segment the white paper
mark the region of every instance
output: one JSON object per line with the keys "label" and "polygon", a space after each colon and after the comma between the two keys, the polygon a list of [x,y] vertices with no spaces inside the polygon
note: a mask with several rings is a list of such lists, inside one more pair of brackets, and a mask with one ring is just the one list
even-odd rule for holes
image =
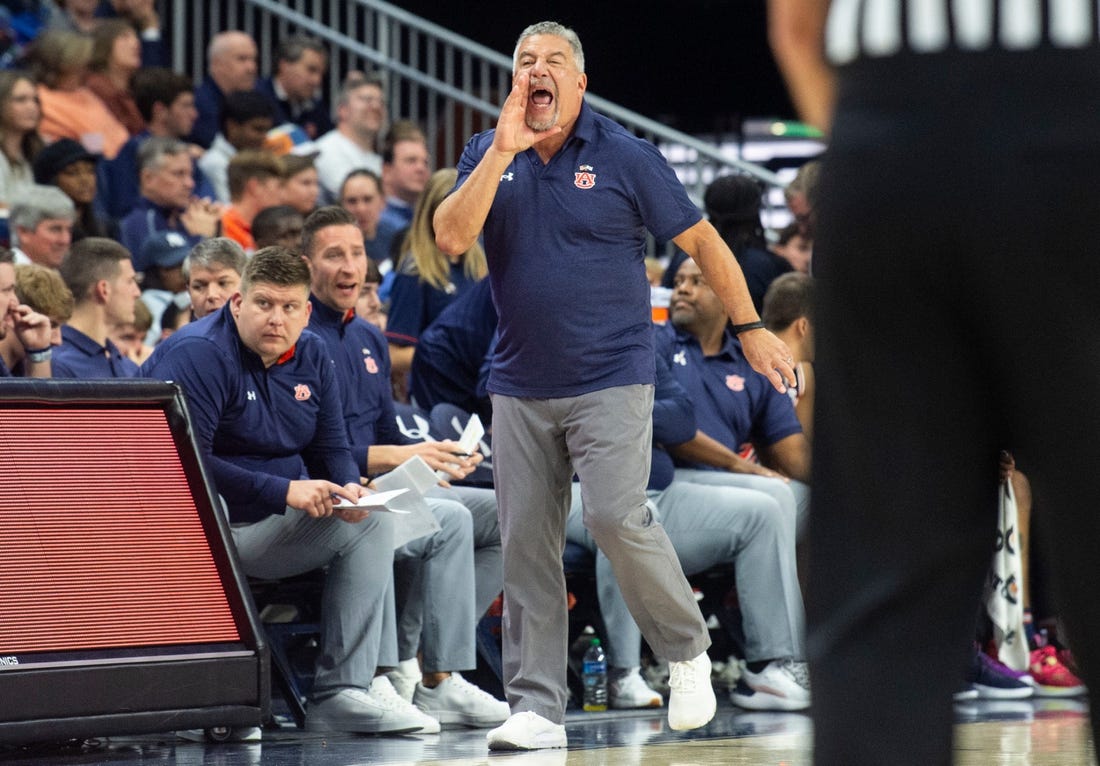
{"label": "white paper", "polygon": [[437,484],[433,471],[421,457],[414,456],[392,471],[374,480],[374,486],[381,490],[400,490],[406,493],[392,501],[390,508],[394,511],[405,511],[394,520],[394,547],[399,548],[411,540],[439,531],[441,527],[422,495]]}
{"label": "white paper", "polygon": [[[475,412],[469,419],[458,442],[459,449],[468,455],[473,454],[479,446],[480,441],[484,433],[484,427],[479,417]],[[442,480],[448,480],[453,478],[449,473],[443,470],[439,470],[435,472],[437,477]],[[459,464],[451,464],[457,468]]]}
{"label": "white paper", "polygon": [[408,513],[410,511],[387,507],[389,501],[409,491],[406,487],[389,491],[372,493],[362,497],[355,503],[343,499],[332,507],[337,509],[350,508],[368,509],[374,511],[401,513]]}

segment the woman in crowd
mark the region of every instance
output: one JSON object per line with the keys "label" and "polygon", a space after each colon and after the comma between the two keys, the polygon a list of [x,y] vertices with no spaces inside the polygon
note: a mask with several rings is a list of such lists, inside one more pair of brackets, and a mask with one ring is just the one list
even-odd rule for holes
{"label": "woman in crowd", "polygon": [[86,84],[89,89],[99,97],[118,121],[134,136],[145,129],[145,123],[134,99],[131,84],[132,77],[142,65],[140,40],[129,22],[121,19],[108,19],[101,22],[92,32],[93,48]]}
{"label": "woman in crowd", "polygon": [[404,383],[411,366],[417,340],[420,334],[454,299],[487,274],[486,258],[482,247],[477,242],[467,251],[456,256],[447,256],[436,244],[432,218],[438,206],[455,185],[458,170],[444,167],[432,175],[416,207],[411,224],[404,237],[390,295],[386,334],[389,344],[396,396],[405,393]]}
{"label": "woman in crowd", "polygon": [[37,38],[30,53],[30,59],[38,84],[38,92],[42,109],[42,121],[39,129],[44,139],[50,141],[65,137],[78,141],[91,152],[100,153],[107,159],[113,159],[129,137],[128,131],[114,116],[101,99],[86,86],[85,81],[93,50],[93,42],[90,37],[79,33],[49,30]]}
{"label": "woman in crowd", "polygon": [[31,162],[44,145],[38,130],[41,114],[35,83],[29,74],[16,70],[0,70],[0,207],[9,207],[20,190],[34,182]]}

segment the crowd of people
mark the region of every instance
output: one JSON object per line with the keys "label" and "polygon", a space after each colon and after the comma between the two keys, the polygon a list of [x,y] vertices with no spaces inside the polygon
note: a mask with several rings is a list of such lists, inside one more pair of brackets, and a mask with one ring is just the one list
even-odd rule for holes
{"label": "crowd of people", "polygon": [[[256,40],[241,31],[224,31],[208,41],[205,79],[199,87],[167,67],[157,19],[139,3],[89,16],[69,2],[0,76],[0,204],[6,212],[10,250],[0,251],[0,376],[172,379],[184,387],[199,445],[231,522],[234,541],[247,574],[272,579],[326,567],[321,648],[306,719],[311,730],[374,733],[438,732],[443,725],[490,727],[490,748],[523,749],[564,746],[564,591],[559,558],[566,539],[593,552],[610,669],[610,705],[617,708],[662,706],[666,700],[642,677],[643,641],[671,669],[670,725],[683,730],[702,726],[713,713],[707,631],[684,576],[723,566],[734,576],[745,638],[731,701],[750,710],[804,710],[811,705],[803,600],[815,398],[813,250],[820,160],[807,161],[786,193],[793,222],[777,232],[761,226],[762,187],[746,175],[717,176],[697,210],[658,153],[588,108],[582,48],[571,29],[538,24],[522,33],[516,53],[516,83],[496,128],[473,141],[456,167],[434,169],[424,129],[387,113],[384,82],[372,73],[347,72],[332,105],[319,94],[330,56],[323,41],[301,34],[277,42],[273,72],[259,76]],[[351,508],[377,478],[415,455],[446,478],[425,498],[439,530],[394,547],[391,517]],[[970,677],[957,679],[960,696],[1082,695],[1071,654],[1035,645],[1027,667],[1008,668],[982,646]],[[466,482],[484,458],[450,440],[412,439],[397,426],[398,404],[424,411],[448,404],[482,418],[494,443],[494,490]],[[476,664],[475,625],[504,590],[504,702],[461,677]],[[573,198],[535,195],[531,176],[562,154]],[[644,261],[637,222],[676,247],[669,258]],[[668,320],[652,321],[647,290],[671,290]],[[611,163],[627,156],[645,177],[612,178]],[[619,184],[629,210],[587,191]],[[577,159],[574,133],[597,150]],[[1026,490],[1013,465],[1002,478]]]}

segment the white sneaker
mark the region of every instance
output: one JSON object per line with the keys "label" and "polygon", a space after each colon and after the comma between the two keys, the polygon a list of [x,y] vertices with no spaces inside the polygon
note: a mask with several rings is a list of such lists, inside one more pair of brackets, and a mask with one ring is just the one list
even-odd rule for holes
{"label": "white sneaker", "polygon": [[418,660],[414,657],[410,659],[399,662],[395,669],[386,674],[398,695],[411,703],[417,686],[422,676]]}
{"label": "white sneaker", "polygon": [[790,659],[781,661],[772,661],[757,674],[748,670],[744,662],[741,663],[742,676],[731,696],[731,702],[743,708],[757,710],[770,710],[791,711],[804,710],[811,705],[808,667],[805,662],[796,662]]}
{"label": "white sneaker", "polygon": [[424,713],[437,719],[442,724],[459,724],[472,727],[498,726],[507,720],[511,714],[508,703],[497,699],[475,685],[467,681],[458,673],[454,672],[434,688],[429,688],[420,683],[416,685],[413,702]]}
{"label": "white sneaker", "polygon": [[567,746],[566,732],[563,725],[555,724],[533,712],[527,711],[511,715],[502,725],[487,732],[487,741],[489,750],[534,750],[548,748],[563,748]]}
{"label": "white sneaker", "polygon": [[[327,698],[317,701],[310,701],[307,707],[305,728],[310,731],[329,732],[333,731],[370,734],[418,732],[424,728],[423,714],[418,710],[412,713],[394,704],[393,700],[400,700],[389,686],[392,699],[374,694],[379,678],[372,682],[370,691],[357,688],[346,688]],[[388,685],[388,681],[380,677]]]}
{"label": "white sneaker", "polygon": [[714,717],[716,710],[716,699],[711,683],[711,663],[708,654],[704,652],[692,660],[670,662],[670,693],[668,715],[669,727],[674,730],[688,730],[704,726]]}
{"label": "white sneaker", "polygon": [[615,709],[655,708],[663,706],[663,697],[657,692],[648,686],[640,674],[638,667],[632,667],[613,677],[608,684],[610,707]]}
{"label": "white sneaker", "polygon": [[370,694],[374,697],[383,701],[387,704],[407,715],[419,719],[422,725],[418,734],[438,734],[441,730],[441,724],[439,720],[425,713],[418,707],[405,699],[397,692],[388,678],[383,675],[375,678],[371,685]]}

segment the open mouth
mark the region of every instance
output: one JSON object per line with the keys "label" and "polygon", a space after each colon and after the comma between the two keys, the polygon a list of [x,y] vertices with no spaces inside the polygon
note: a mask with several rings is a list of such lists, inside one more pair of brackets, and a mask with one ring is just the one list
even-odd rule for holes
{"label": "open mouth", "polygon": [[541,107],[546,107],[552,104],[553,100],[553,93],[546,89],[540,88],[533,91],[529,100],[534,104]]}

